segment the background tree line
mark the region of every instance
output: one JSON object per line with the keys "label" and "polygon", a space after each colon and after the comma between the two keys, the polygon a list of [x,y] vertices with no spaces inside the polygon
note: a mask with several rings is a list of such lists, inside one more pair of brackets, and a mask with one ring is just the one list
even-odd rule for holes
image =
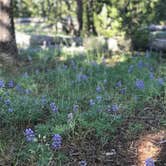
{"label": "background tree line", "polygon": [[[57,25],[58,22],[63,22],[67,16],[68,23],[66,27],[69,32],[73,31],[73,35],[85,37],[88,36],[102,36],[106,37],[121,36],[126,36],[131,39],[133,48],[145,47],[148,39],[148,33],[145,28],[150,24],[165,23],[166,17],[166,3],[162,0],[103,0],[39,0],[0,0],[1,4],[1,13],[6,13],[8,18],[19,17],[40,17],[45,18],[47,22],[49,22],[54,25]],[[1,33],[4,27],[9,27],[5,30],[14,34],[14,30],[13,25],[11,22],[4,26],[5,17],[2,14],[0,19],[1,23]],[[1,42],[1,48],[6,50],[6,43]],[[77,28],[75,28],[75,22],[77,22]]]}
{"label": "background tree line", "polygon": [[140,28],[147,25],[151,23],[155,24],[166,19],[166,15],[165,11],[166,7],[166,3],[161,0],[118,0],[120,1],[114,0],[55,0],[14,0],[14,13],[15,17],[45,17],[49,21],[53,23],[63,19],[66,16],[70,16],[74,19],[78,19],[79,25],[79,35],[90,35],[88,34],[97,35],[102,35],[108,37],[121,34],[126,34],[131,35],[138,27]]}

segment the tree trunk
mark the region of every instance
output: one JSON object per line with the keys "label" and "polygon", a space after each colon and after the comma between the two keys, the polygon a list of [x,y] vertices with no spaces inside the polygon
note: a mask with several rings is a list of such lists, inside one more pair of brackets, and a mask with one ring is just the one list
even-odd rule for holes
{"label": "tree trunk", "polygon": [[96,1],[90,0],[84,0],[83,3],[83,18],[82,25],[83,23],[82,27],[83,25],[82,29],[84,30],[82,30],[84,35],[88,36],[90,35],[94,35],[96,36],[97,34],[94,22],[94,16],[95,8],[94,10],[95,4],[94,2]]}
{"label": "tree trunk", "polygon": [[16,63],[17,51],[16,41],[15,38],[14,23],[12,9],[12,0],[0,0],[0,64],[4,63],[9,65],[14,64]]}
{"label": "tree trunk", "polygon": [[77,0],[77,18],[79,27],[78,28],[78,36],[80,36],[83,26],[83,4],[82,0]]}

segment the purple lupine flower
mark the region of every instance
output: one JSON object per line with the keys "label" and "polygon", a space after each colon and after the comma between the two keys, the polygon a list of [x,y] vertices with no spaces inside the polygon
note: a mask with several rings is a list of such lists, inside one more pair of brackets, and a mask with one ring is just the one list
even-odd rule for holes
{"label": "purple lupine flower", "polygon": [[52,139],[52,148],[56,150],[60,148],[62,144],[62,138],[59,134],[55,134]]}
{"label": "purple lupine flower", "polygon": [[158,78],[158,82],[160,85],[164,85],[164,79],[162,78]]}
{"label": "purple lupine flower", "polygon": [[25,89],[25,94],[30,94],[31,92],[29,89]]}
{"label": "purple lupine flower", "polygon": [[9,107],[8,112],[13,112],[13,110],[14,109],[10,108]]}
{"label": "purple lupine flower", "polygon": [[121,94],[125,95],[126,91],[126,88],[122,88],[119,92]]}
{"label": "purple lupine flower", "polygon": [[63,67],[65,69],[69,68],[68,67],[68,66],[64,64]]}
{"label": "purple lupine flower", "polygon": [[0,88],[6,87],[5,86],[5,84],[3,80],[0,80]]}
{"label": "purple lupine flower", "polygon": [[130,65],[128,69],[128,73],[131,73],[133,71],[134,67],[134,65]]}
{"label": "purple lupine flower", "polygon": [[56,113],[57,111],[58,113],[58,109],[56,105],[54,104],[56,103],[51,103],[50,106],[52,111]]}
{"label": "purple lupine flower", "polygon": [[90,99],[89,102],[90,106],[96,105],[95,104],[95,103],[93,99]]}
{"label": "purple lupine flower", "polygon": [[98,101],[99,103],[102,99],[102,97],[100,96],[96,96],[97,103]]}
{"label": "purple lupine flower", "polygon": [[26,137],[26,141],[29,142],[33,142],[35,138],[35,134],[33,130],[31,128],[27,128],[24,133]]}
{"label": "purple lupine flower", "polygon": [[87,162],[85,160],[81,160],[79,163],[79,166],[87,166]]}
{"label": "purple lupine flower", "polygon": [[141,59],[138,63],[138,68],[143,68],[144,66],[144,64],[142,60]]}
{"label": "purple lupine flower", "polygon": [[152,158],[147,158],[145,161],[145,166],[155,166],[154,161]]}
{"label": "purple lupine flower", "polygon": [[13,88],[14,86],[14,82],[15,81],[11,80],[7,83],[7,85],[9,88]]}
{"label": "purple lupine flower", "polygon": [[88,79],[87,75],[83,74],[78,74],[77,76],[77,80],[78,82],[85,81]]}
{"label": "purple lupine flower", "polygon": [[143,80],[136,80],[136,83],[135,84],[138,89],[144,89],[144,84]]}
{"label": "purple lupine flower", "polygon": [[119,108],[117,104],[113,104],[111,108],[111,111],[116,112],[120,109]]}
{"label": "purple lupine flower", "polygon": [[122,85],[122,81],[121,80],[116,83],[116,87],[121,87]]}
{"label": "purple lupine flower", "polygon": [[42,96],[41,101],[42,105],[45,105],[47,102],[46,96]]}
{"label": "purple lupine flower", "polygon": [[7,104],[9,106],[11,103],[10,99],[6,99],[4,102],[6,106]]}
{"label": "purple lupine flower", "polygon": [[73,107],[73,111],[76,112],[79,110],[79,105],[74,105]]}
{"label": "purple lupine flower", "polygon": [[101,91],[102,90],[100,86],[97,86],[96,88],[96,92],[100,93]]}
{"label": "purple lupine flower", "polygon": [[152,79],[153,80],[154,79],[154,75],[151,71],[149,76],[151,80]]}

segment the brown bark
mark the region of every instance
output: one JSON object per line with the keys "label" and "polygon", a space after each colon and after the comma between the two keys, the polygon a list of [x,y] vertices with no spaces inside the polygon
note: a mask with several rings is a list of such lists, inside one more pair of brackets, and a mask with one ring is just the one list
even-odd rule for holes
{"label": "brown bark", "polygon": [[12,0],[0,0],[0,62],[3,63],[15,63],[17,55],[17,49],[15,37],[14,25],[12,9]]}
{"label": "brown bark", "polygon": [[77,0],[77,18],[79,26],[78,29],[78,36],[80,36],[83,26],[83,4],[82,0]]}

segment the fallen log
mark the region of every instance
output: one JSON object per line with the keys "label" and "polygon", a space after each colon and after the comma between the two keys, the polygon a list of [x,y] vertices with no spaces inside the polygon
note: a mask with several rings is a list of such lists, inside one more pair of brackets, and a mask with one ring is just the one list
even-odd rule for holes
{"label": "fallen log", "polygon": [[166,51],[166,39],[154,39],[151,43],[151,48],[154,49],[152,48],[157,49],[162,51]]}
{"label": "fallen log", "polygon": [[149,28],[150,31],[166,31],[166,25],[150,25]]}

